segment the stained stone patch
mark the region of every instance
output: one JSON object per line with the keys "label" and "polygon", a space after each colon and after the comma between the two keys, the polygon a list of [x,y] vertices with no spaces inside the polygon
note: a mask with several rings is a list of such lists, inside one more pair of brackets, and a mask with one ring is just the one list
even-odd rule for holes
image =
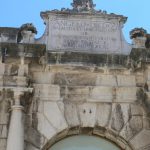
{"label": "stained stone patch", "polygon": [[3,124],[7,124],[9,120],[9,113],[0,113],[0,123]]}
{"label": "stained stone patch", "polygon": [[7,138],[7,134],[8,130],[7,129],[7,125],[0,125],[0,138]]}
{"label": "stained stone patch", "polygon": [[70,102],[65,102],[65,110],[64,108],[65,117],[69,126],[72,127],[79,126],[80,124],[78,116],[79,116],[78,113],[77,105]]}
{"label": "stained stone patch", "polygon": [[131,115],[134,116],[138,116],[136,115],[141,116],[143,115],[143,109],[141,105],[133,104],[129,105],[131,106]]}
{"label": "stained stone patch", "polygon": [[144,150],[150,150],[150,145],[147,146],[141,149]]}
{"label": "stained stone patch", "polygon": [[124,121],[123,112],[121,108],[121,105],[119,104],[115,104],[117,105],[113,105],[112,117],[111,122],[111,128],[114,130],[119,131],[123,128],[124,124]]}
{"label": "stained stone patch", "polygon": [[44,109],[44,102],[39,100],[36,100],[36,102],[34,104],[35,109],[34,110],[39,113],[43,113]]}
{"label": "stained stone patch", "polygon": [[33,74],[34,82],[37,84],[49,84],[53,83],[54,78],[54,74],[49,72],[36,72]]}
{"label": "stained stone patch", "polygon": [[131,116],[131,109],[129,104],[127,103],[121,103],[121,107],[123,114],[124,124],[125,124],[130,120]]}
{"label": "stained stone patch", "polygon": [[19,65],[17,64],[12,64],[10,70],[10,75],[13,76],[17,76],[18,74]]}
{"label": "stained stone patch", "polygon": [[25,141],[29,142],[31,144],[27,144],[30,145],[32,144],[33,146],[34,144],[33,148],[37,147],[35,148],[40,148],[41,140],[41,136],[39,132],[33,128],[25,128]]}
{"label": "stained stone patch", "polygon": [[34,92],[35,97],[41,98],[39,99],[43,100],[56,101],[60,100],[60,87],[56,85],[42,84],[36,84],[34,85],[35,91],[34,90],[35,94]]}
{"label": "stained stone patch", "polygon": [[67,87],[63,92],[65,92],[60,94],[65,95],[65,97],[64,95],[65,99],[72,101],[86,101],[86,100],[89,96],[89,87],[85,86],[71,86]]}
{"label": "stained stone patch", "polygon": [[97,107],[96,119],[97,123],[96,124],[101,127],[105,127],[108,126],[110,118],[111,112],[111,108],[112,108],[111,104],[98,104]]}
{"label": "stained stone patch", "polygon": [[131,103],[136,101],[137,99],[136,92],[137,94],[137,88],[135,87],[118,87],[120,88],[116,88],[116,100],[114,101],[119,102],[124,102]]}
{"label": "stained stone patch", "polygon": [[0,150],[6,150],[6,148],[7,140],[5,139],[0,139]]}
{"label": "stained stone patch", "polygon": [[145,83],[145,77],[144,79],[143,74],[139,74],[141,75],[137,75],[135,76],[136,80],[136,85],[139,86],[143,86]]}
{"label": "stained stone patch", "polygon": [[17,86],[17,80],[16,76],[4,76],[4,80],[3,84],[6,86]]}
{"label": "stained stone patch", "polygon": [[3,79],[4,82],[3,83],[4,86],[16,86],[25,87],[29,84],[26,83],[28,83],[26,77],[20,76],[21,77],[17,76],[4,76]]}
{"label": "stained stone patch", "polygon": [[26,65],[23,64],[20,64],[18,70],[18,76],[26,76],[28,73],[28,65],[24,64]]}
{"label": "stained stone patch", "polygon": [[149,139],[150,135],[150,130],[142,130],[139,134],[134,137],[130,142],[133,146],[135,149],[145,150],[149,150],[150,146],[150,137]]}
{"label": "stained stone patch", "polygon": [[3,86],[3,76],[0,76],[0,86]]}
{"label": "stained stone patch", "polygon": [[5,69],[5,64],[0,62],[0,69],[1,67],[0,71],[0,75],[4,75]]}
{"label": "stained stone patch", "polygon": [[147,80],[150,81],[150,69],[148,69],[147,72]]}
{"label": "stained stone patch", "polygon": [[144,116],[143,119],[143,127],[144,129],[148,129],[149,131],[150,127],[150,120],[148,116]]}
{"label": "stained stone patch", "polygon": [[97,75],[96,85],[99,86],[111,86],[109,87],[113,86],[117,86],[116,76],[112,75]]}
{"label": "stained stone patch", "polygon": [[9,114],[8,109],[9,111],[9,106],[8,101],[5,100],[7,99],[0,101],[0,124],[5,125],[7,125],[9,120]]}
{"label": "stained stone patch", "polygon": [[16,80],[16,86],[25,87],[29,86],[28,85],[28,81],[26,77],[17,77],[19,76],[13,78],[17,79]]}
{"label": "stained stone patch", "polygon": [[141,116],[133,116],[130,121],[126,124],[120,133],[121,136],[128,141],[129,140],[141,131],[143,127],[143,120]]}
{"label": "stained stone patch", "polygon": [[[96,74],[88,73],[89,74],[83,73],[73,73],[75,74],[69,73],[56,73],[55,75],[54,84],[64,85],[73,86],[94,86],[96,82],[96,76],[97,76]],[[86,79],[85,77],[86,75]]]}
{"label": "stained stone patch", "polygon": [[41,149],[37,148],[31,144],[29,143],[28,142],[25,146],[25,149],[30,150],[39,150]]}
{"label": "stained stone patch", "polygon": [[91,87],[90,90],[90,95],[88,99],[89,102],[112,102],[113,98],[113,88],[111,87],[97,86],[95,87]]}
{"label": "stained stone patch", "polygon": [[3,94],[1,90],[0,93],[0,103],[3,99]]}

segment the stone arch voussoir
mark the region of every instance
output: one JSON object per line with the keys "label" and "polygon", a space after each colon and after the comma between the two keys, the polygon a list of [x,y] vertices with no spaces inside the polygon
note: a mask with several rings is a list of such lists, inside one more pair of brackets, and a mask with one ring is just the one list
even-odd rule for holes
{"label": "stone arch voussoir", "polygon": [[113,143],[117,146],[121,148],[123,150],[134,150],[134,148],[129,144],[121,137],[112,131],[105,128],[99,127],[72,127],[67,129],[66,129],[60,132],[55,135],[50,139],[48,141],[43,147],[42,150],[46,150],[59,141],[70,136],[81,135],[81,134],[101,137]]}

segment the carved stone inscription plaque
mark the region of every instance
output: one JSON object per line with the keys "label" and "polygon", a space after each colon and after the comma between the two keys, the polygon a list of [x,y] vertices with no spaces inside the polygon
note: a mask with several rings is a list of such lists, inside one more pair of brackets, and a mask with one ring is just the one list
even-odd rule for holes
{"label": "carved stone inscription plaque", "polygon": [[94,20],[90,19],[79,19],[73,18],[69,19],[59,18],[56,17],[55,19],[51,19],[49,22],[49,33],[48,46],[48,50],[52,50],[55,51],[59,50],[64,51],[79,51],[83,52],[100,53],[120,53],[121,49],[121,32],[120,28],[119,23],[117,20],[109,21],[107,19],[103,19],[101,18],[97,20],[95,18]]}

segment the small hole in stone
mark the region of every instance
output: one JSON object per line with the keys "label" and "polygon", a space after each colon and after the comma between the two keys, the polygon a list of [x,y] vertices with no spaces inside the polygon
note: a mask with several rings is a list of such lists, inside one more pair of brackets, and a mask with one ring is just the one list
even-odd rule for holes
{"label": "small hole in stone", "polygon": [[89,112],[91,114],[92,113],[91,108]]}
{"label": "small hole in stone", "polygon": [[83,113],[86,113],[86,110],[83,110]]}

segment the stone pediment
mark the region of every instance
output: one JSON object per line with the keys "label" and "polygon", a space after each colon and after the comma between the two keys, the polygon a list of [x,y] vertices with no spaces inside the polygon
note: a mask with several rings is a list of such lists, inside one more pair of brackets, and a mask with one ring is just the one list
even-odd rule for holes
{"label": "stone pediment", "polygon": [[65,52],[67,51],[72,52],[83,52],[87,53],[106,54],[106,53],[111,54],[128,54],[131,50],[131,45],[128,44],[125,40],[122,31],[123,26],[127,19],[128,18],[121,15],[112,14],[108,14],[104,11],[87,11],[79,12],[72,10],[67,9],[62,11],[52,10],[54,11],[41,12],[41,16],[44,20],[46,25],[46,30],[44,35],[43,35],[47,40],[47,47],[48,51],[52,51]]}

